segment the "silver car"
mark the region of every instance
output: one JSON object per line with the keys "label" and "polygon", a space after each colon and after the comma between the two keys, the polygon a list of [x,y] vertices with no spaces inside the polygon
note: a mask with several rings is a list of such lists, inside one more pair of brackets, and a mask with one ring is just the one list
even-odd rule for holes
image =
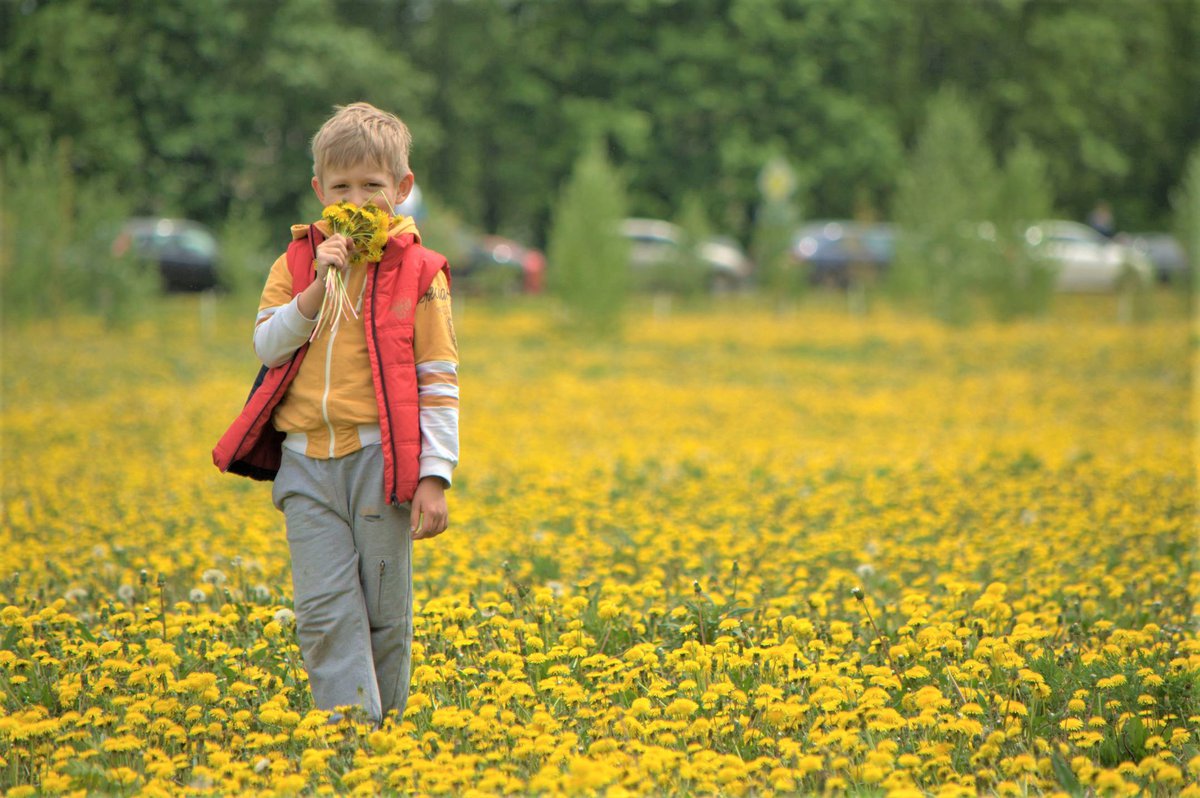
{"label": "silver car", "polygon": [[1046,220],[1026,228],[1025,241],[1035,256],[1048,262],[1056,269],[1056,289],[1065,292],[1099,292],[1117,290],[1125,279],[1133,279],[1148,285],[1153,277],[1153,268],[1145,255],[1116,241],[1107,238],[1086,225],[1067,220]]}
{"label": "silver car", "polygon": [[[629,218],[622,221],[619,231],[630,243],[630,261],[635,273],[648,273],[677,263],[683,247],[684,232],[678,225],[662,220],[638,218]],[[694,254],[707,270],[705,277],[709,290],[726,291],[741,287],[750,275],[752,267],[750,259],[736,242],[722,237],[713,237],[700,242]]]}

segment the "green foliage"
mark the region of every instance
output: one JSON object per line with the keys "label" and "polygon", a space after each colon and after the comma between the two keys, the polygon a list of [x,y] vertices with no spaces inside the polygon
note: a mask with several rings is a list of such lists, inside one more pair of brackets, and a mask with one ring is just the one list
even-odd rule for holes
{"label": "green foliage", "polygon": [[627,174],[630,210],[636,215],[670,219],[687,194],[702,195],[719,230],[749,244],[764,214],[755,182],[765,152],[781,152],[804,172],[806,208],[815,216],[850,217],[859,205],[891,207],[905,152],[924,123],[929,97],[948,87],[973,100],[984,145],[996,158],[1026,140],[1046,157],[1046,174],[1064,216],[1082,217],[1100,195],[1109,198],[1124,229],[1160,229],[1169,217],[1168,192],[1200,133],[1192,97],[1200,79],[1200,60],[1192,56],[1200,31],[1200,0],[1138,3],[1107,0],[901,3],[855,0],[693,0],[689,2],[384,2],[380,0],[279,0],[272,2],[147,3],[131,15],[124,0],[30,0],[0,3],[0,151],[28,157],[40,143],[71,139],[73,168],[80,179],[109,174],[137,213],[187,216],[219,227],[235,202],[258,202],[271,229],[312,216],[308,140],[333,105],[364,98],[400,114],[413,128],[416,178],[473,226],[540,244],[546,239],[558,187],[572,168],[578,141],[601,135],[611,142],[613,162]]}
{"label": "green foliage", "polygon": [[130,256],[116,257],[110,248],[126,209],[109,179],[77,180],[71,165],[71,147],[64,141],[53,146],[39,145],[25,158],[10,154],[4,162],[0,193],[0,299],[6,321],[21,322],[36,318],[52,318],[75,308],[97,311],[111,323],[128,322],[159,288],[157,269],[134,262]]}
{"label": "green foliage", "polygon": [[897,245],[896,262],[889,279],[896,294],[944,320],[960,324],[973,318],[976,292],[989,275],[992,245],[980,231],[993,210],[997,171],[974,112],[956,92],[946,90],[935,97],[906,172],[901,176],[894,215],[903,232]]}
{"label": "green foliage", "polygon": [[272,225],[293,223],[311,198],[309,139],[335,105],[363,98],[400,113],[418,130],[422,129],[418,98],[427,91],[427,79],[410,67],[403,49],[389,49],[378,37],[374,18],[342,21],[325,0],[293,0],[269,4],[215,0],[197,4],[152,3],[130,13],[124,0],[62,0],[52,3],[4,4],[0,10],[0,68],[7,85],[0,103],[0,150],[31,153],[39,141],[72,139],[72,166],[83,179],[108,174],[137,214],[185,216],[219,226],[233,201],[257,202]]}
{"label": "green foliage", "polygon": [[279,254],[272,251],[272,237],[259,204],[236,201],[230,204],[230,211],[219,232],[220,251],[218,267],[220,285],[240,300],[258,297],[265,283],[273,258]]}
{"label": "green foliage", "polygon": [[[801,212],[796,195],[796,173],[786,158],[778,155],[772,158],[760,169],[757,181],[763,196],[755,219],[751,249],[761,285],[778,297],[799,295],[807,286],[807,276],[797,269],[791,257],[791,244],[794,232],[800,223]],[[780,186],[767,185],[778,181],[784,184]]]}
{"label": "green foliage", "polygon": [[1028,226],[1052,215],[1053,195],[1048,179],[1046,158],[1024,138],[1009,152],[998,178],[997,188],[990,217],[994,223],[995,247],[986,279],[981,287],[994,315],[1001,319],[1040,314],[1048,310],[1054,294],[1055,274],[1045,263],[1033,256],[1024,235]]}
{"label": "green foliage", "polygon": [[1200,282],[1196,277],[1196,273],[1200,268],[1200,146],[1198,146],[1189,157],[1179,184],[1171,194],[1171,201],[1174,212],[1174,225],[1175,233],[1184,249],[1190,265],[1189,275],[1192,291]]}
{"label": "green foliage", "polygon": [[936,97],[898,192],[895,217],[903,232],[898,245],[897,262],[888,280],[896,294],[950,323],[969,322],[983,307],[1002,320],[1046,312],[1054,295],[1055,275],[1048,265],[1036,258],[1025,241],[1025,230],[1037,221],[1052,216],[1053,194],[1048,180],[1046,158],[1024,138],[1008,154],[1001,169],[996,166],[983,139],[974,109],[952,90]]}
{"label": "green foliage", "polygon": [[714,233],[702,198],[695,194],[688,194],[684,199],[675,222],[681,231],[681,244],[679,252],[679,267],[676,280],[673,287],[675,292],[685,296],[696,296],[706,293],[710,288],[710,277],[707,266],[700,253],[700,248]]}
{"label": "green foliage", "polygon": [[599,143],[592,143],[579,159],[572,175],[566,184],[556,207],[549,240],[548,253],[550,284],[562,301],[572,324],[587,332],[610,335],[618,331],[629,286],[628,246],[618,232],[619,222],[625,215],[625,190],[620,176],[611,166]]}
{"label": "green foliage", "polygon": [[94,308],[110,327],[124,327],[143,317],[152,302],[158,301],[161,294],[161,278],[157,262],[137,257],[132,252],[107,258],[102,269],[98,270],[95,276],[94,295]]}
{"label": "green foliage", "polygon": [[72,295],[71,287],[79,282],[78,268],[68,257],[74,237],[74,182],[70,169],[67,148],[61,145],[51,148],[42,145],[25,160],[11,155],[5,160],[3,202],[3,231],[4,251],[0,271],[2,275],[4,310],[7,318],[19,320],[56,315]]}
{"label": "green foliage", "polygon": [[794,206],[789,201],[767,201],[761,205],[755,221],[751,251],[756,264],[761,286],[776,296],[796,296],[807,287],[807,276],[791,262],[790,245],[793,233],[800,220]]}
{"label": "green foliage", "polygon": [[82,265],[79,282],[74,284],[76,299],[86,308],[97,313],[112,327],[125,326],[145,317],[152,303],[158,300],[162,292],[161,276],[158,263],[138,256],[131,251],[118,254],[114,249],[113,243],[122,220],[128,215],[128,204],[121,198],[111,177],[104,175],[79,182],[75,192],[75,231],[68,259],[77,268]]}
{"label": "green foliage", "polygon": [[690,194],[685,200],[675,221],[678,238],[675,246],[663,245],[658,252],[658,258],[654,263],[639,259],[631,274],[631,285],[639,291],[666,294],[682,297],[694,297],[704,294],[709,290],[711,277],[708,266],[701,254],[701,247],[713,233],[701,198]]}
{"label": "green foliage", "polygon": [[441,204],[426,194],[424,201],[428,213],[418,224],[423,245],[436,251],[446,257],[451,266],[452,280],[454,275],[454,268],[465,261],[469,253],[469,240],[466,235],[466,227],[460,215],[454,210]]}

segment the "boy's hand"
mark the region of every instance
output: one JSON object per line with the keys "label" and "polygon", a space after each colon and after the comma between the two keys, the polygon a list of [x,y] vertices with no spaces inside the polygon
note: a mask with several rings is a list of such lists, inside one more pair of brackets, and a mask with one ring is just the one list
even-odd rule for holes
{"label": "boy's hand", "polygon": [[354,243],[347,237],[340,234],[334,234],[323,241],[316,249],[316,267],[318,280],[323,280],[329,268],[344,269],[348,266],[351,255],[354,249]]}
{"label": "boy's hand", "polygon": [[325,279],[329,268],[346,269],[353,249],[353,242],[348,238],[340,234],[335,234],[318,245],[316,252],[316,279],[297,297],[298,308],[303,316],[311,321],[316,319],[325,297]]}
{"label": "boy's hand", "polygon": [[444,481],[438,477],[427,477],[420,480],[411,504],[411,527],[413,540],[427,539],[437,536],[446,530],[448,523],[448,511],[445,496]]}

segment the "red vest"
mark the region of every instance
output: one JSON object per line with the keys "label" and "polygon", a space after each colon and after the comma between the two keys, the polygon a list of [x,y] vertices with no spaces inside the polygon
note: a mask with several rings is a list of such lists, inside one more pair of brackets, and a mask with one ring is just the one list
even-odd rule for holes
{"label": "red vest", "polygon": [[[450,280],[449,268],[445,258],[415,242],[413,234],[391,237],[379,264],[368,266],[363,305],[366,341],[379,413],[384,460],[384,495],[395,505],[412,499],[419,481],[421,441],[417,383],[413,343],[413,311],[440,271]],[[261,480],[272,480],[280,467],[283,435],[271,426],[271,417],[297,373],[309,346],[306,342],[287,363],[265,370],[243,409],[213,450],[213,462],[219,469]],[[314,281],[313,256],[322,234],[312,225],[307,238],[294,240],[287,250],[287,262],[293,278],[293,297]]]}

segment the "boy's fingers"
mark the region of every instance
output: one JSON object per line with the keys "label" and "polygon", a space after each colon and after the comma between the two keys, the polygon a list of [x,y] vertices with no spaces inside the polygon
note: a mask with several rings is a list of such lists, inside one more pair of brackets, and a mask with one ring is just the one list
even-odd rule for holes
{"label": "boy's fingers", "polygon": [[419,540],[435,537],[445,532],[448,526],[448,514],[444,515],[440,514],[422,514],[420,526],[413,528],[413,540]]}

